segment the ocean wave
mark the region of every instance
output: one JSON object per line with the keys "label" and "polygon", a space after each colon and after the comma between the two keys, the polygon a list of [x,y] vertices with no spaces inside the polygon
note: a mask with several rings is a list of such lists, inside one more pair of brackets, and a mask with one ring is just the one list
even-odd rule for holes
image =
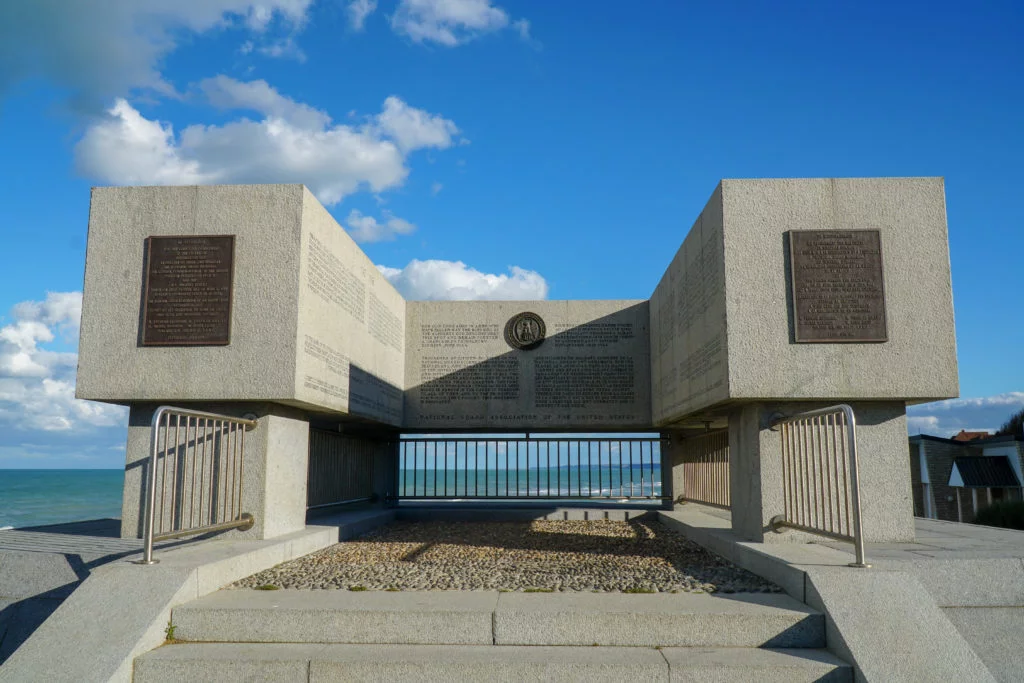
{"label": "ocean wave", "polygon": [[0,531],[9,530],[11,530],[15,528],[12,526],[0,526]]}

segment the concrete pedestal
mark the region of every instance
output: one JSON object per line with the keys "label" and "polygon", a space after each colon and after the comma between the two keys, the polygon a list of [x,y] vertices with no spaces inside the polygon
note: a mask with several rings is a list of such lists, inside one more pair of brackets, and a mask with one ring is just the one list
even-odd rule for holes
{"label": "concrete pedestal", "polygon": [[[784,512],[784,496],[781,441],[781,433],[768,428],[774,414],[786,416],[835,404],[801,402],[797,403],[755,403],[736,408],[729,416],[730,444],[730,470],[733,531],[746,540],[760,542],[808,541],[814,537],[797,531],[772,532],[768,526],[772,517]],[[860,496],[864,533],[866,542],[913,542],[914,524],[906,435],[905,404],[896,402],[850,402],[856,416],[859,458]]]}
{"label": "concrete pedestal", "polygon": [[[259,425],[246,433],[242,488],[242,511],[252,514],[256,520],[253,528],[243,533],[253,539],[271,538],[303,529],[305,525],[309,425],[300,412],[272,404],[222,404],[218,405],[188,405],[193,409],[234,416],[257,415]],[[139,538],[143,536],[146,481],[150,458],[151,419],[158,406],[154,404],[133,404],[130,410],[127,446],[121,532],[122,538]]]}

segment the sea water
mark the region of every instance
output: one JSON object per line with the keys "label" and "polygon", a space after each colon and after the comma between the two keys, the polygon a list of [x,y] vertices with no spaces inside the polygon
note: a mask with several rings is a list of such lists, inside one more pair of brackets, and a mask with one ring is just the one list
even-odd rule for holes
{"label": "sea water", "polygon": [[661,469],[658,464],[648,462],[644,464],[600,464],[543,468],[515,468],[505,469],[500,466],[486,469],[437,468],[422,466],[416,469],[400,467],[398,474],[398,491],[400,496],[419,497],[470,497],[527,498],[533,496],[568,499],[581,497],[604,498],[658,497],[662,495]]}
{"label": "sea water", "polygon": [[16,528],[104,518],[120,518],[124,471],[119,469],[99,470],[0,470],[0,529],[12,527]]}

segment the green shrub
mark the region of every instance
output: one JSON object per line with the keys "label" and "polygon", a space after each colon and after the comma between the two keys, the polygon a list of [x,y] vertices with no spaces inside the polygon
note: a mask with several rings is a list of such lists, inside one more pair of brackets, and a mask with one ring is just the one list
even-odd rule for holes
{"label": "green shrub", "polygon": [[979,511],[975,519],[974,523],[981,525],[1011,529],[1024,530],[1024,501],[1001,501]]}

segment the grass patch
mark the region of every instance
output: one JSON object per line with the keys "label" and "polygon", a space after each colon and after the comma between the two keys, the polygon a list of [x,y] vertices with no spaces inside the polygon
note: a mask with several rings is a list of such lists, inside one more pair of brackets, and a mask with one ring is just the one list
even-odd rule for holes
{"label": "grass patch", "polygon": [[385,589],[388,592],[400,592],[401,589],[396,587],[389,587]]}
{"label": "grass patch", "polygon": [[637,594],[651,594],[659,592],[654,589],[638,587],[635,587],[622,590],[623,593]]}
{"label": "grass patch", "polygon": [[353,585],[348,587],[348,590],[354,592],[359,592],[368,590],[365,586],[357,585]]}
{"label": "grass patch", "polygon": [[526,588],[522,591],[525,593],[550,593],[554,592],[554,589],[550,588]]}
{"label": "grass patch", "polygon": [[265,584],[254,587],[254,590],[262,590],[266,591],[271,590],[279,590],[280,588],[279,586],[272,584]]}

